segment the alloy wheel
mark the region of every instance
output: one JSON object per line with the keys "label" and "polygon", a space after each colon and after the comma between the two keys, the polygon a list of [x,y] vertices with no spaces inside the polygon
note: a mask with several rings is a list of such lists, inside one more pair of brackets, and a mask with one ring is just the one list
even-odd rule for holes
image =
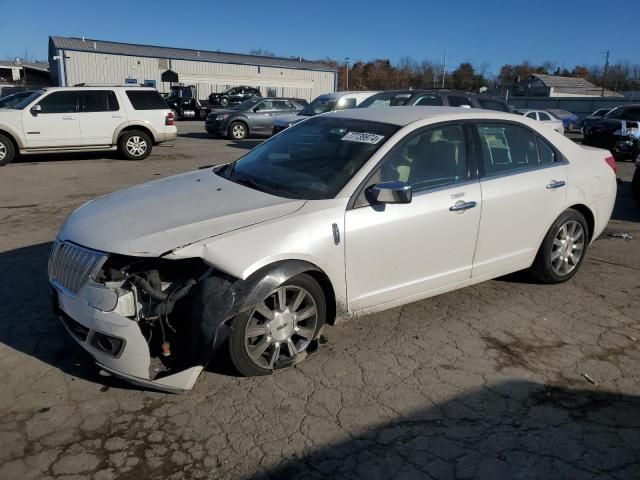
{"label": "alloy wheel", "polygon": [[245,348],[248,355],[257,366],[267,369],[272,369],[281,361],[289,361],[299,353],[305,350],[313,339],[318,323],[318,312],[315,300],[307,290],[298,286],[289,285],[280,287],[270,293],[253,311],[245,328]]}
{"label": "alloy wheel", "polygon": [[553,242],[552,250],[550,258],[553,271],[560,276],[565,276],[572,272],[578,265],[583,254],[585,245],[585,234],[583,226],[577,221],[571,220],[562,225],[558,230]]}
{"label": "alloy wheel", "polygon": [[240,124],[237,124],[232,127],[232,136],[237,139],[242,139],[246,136],[246,131],[244,126]]}
{"label": "alloy wheel", "polygon": [[0,143],[0,162],[2,162],[5,158],[7,154],[7,148],[5,144],[1,142]]}
{"label": "alloy wheel", "polygon": [[133,156],[142,156],[146,151],[148,146],[146,140],[139,136],[135,135],[130,137],[127,141],[125,146],[128,152]]}

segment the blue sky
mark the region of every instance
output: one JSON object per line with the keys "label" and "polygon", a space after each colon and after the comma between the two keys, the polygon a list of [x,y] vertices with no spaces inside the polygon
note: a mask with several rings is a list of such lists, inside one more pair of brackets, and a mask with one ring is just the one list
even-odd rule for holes
{"label": "blue sky", "polygon": [[[236,52],[260,48],[285,56],[302,56],[309,59],[333,58],[342,61],[347,57],[358,59],[388,58],[395,63],[403,56],[441,62],[445,47],[449,53],[449,64],[455,66],[466,60],[477,66],[487,63],[490,71],[496,72],[502,64],[528,60],[536,64],[548,60],[569,68],[579,64],[603,64],[605,50],[610,49],[612,61],[640,62],[636,19],[630,6],[625,7],[626,14],[599,1],[585,0],[578,2],[544,0],[503,2],[494,0],[434,2],[414,0],[378,1],[303,1],[275,0],[271,2],[161,1],[34,0],[28,1],[0,0],[0,9],[4,17],[0,22],[0,58],[28,55],[46,60],[48,35],[73,36],[115,41]],[[246,10],[233,5],[249,5]]]}

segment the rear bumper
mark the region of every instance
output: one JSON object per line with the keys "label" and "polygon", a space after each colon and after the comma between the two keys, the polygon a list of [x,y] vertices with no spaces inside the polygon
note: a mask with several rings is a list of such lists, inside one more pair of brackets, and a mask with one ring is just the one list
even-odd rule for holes
{"label": "rear bumper", "polygon": [[177,137],[177,128],[174,127],[174,131],[166,132],[165,131],[164,137],[164,141],[171,141],[176,139]]}

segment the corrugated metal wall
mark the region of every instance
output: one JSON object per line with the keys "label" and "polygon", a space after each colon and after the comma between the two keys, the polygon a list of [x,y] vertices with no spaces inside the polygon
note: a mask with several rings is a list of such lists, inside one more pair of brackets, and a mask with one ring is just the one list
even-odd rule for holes
{"label": "corrugated metal wall", "polygon": [[177,60],[138,57],[86,52],[65,51],[64,62],[66,82],[70,86],[79,83],[104,84],[123,84],[128,79],[140,83],[147,81],[154,81],[157,89],[164,93],[169,91],[170,84],[161,82],[161,75],[169,62],[171,70],[178,73],[181,83],[197,85],[199,97],[204,100],[211,92],[219,92],[236,85],[248,85],[258,87],[264,96],[271,94],[282,96],[302,98],[310,100],[321,94],[335,91],[335,72],[270,67]]}

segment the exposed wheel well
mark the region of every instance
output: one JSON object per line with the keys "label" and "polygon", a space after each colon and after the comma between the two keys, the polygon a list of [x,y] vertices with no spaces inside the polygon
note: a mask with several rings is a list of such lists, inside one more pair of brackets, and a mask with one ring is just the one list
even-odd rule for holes
{"label": "exposed wheel well", "polygon": [[132,125],[124,128],[118,135],[118,142],[120,138],[125,132],[132,131],[140,131],[146,133],[155,145],[155,141],[153,133],[147,128],[143,126],[137,125]]}
{"label": "exposed wheel well", "polygon": [[0,134],[8,138],[12,143],[14,147],[16,154],[16,156],[19,152],[19,147],[16,140],[15,139],[12,134],[4,130],[0,129]]}
{"label": "exposed wheel well", "polygon": [[325,296],[326,302],[326,323],[334,326],[336,317],[336,299],[332,284],[324,272],[317,270],[308,270],[310,271],[303,272],[316,280],[321,287]]}
{"label": "exposed wheel well", "polygon": [[584,216],[587,222],[588,230],[588,240],[591,241],[595,228],[595,219],[593,214],[591,210],[586,205],[582,204],[577,204],[570,207],[570,208],[579,212]]}

